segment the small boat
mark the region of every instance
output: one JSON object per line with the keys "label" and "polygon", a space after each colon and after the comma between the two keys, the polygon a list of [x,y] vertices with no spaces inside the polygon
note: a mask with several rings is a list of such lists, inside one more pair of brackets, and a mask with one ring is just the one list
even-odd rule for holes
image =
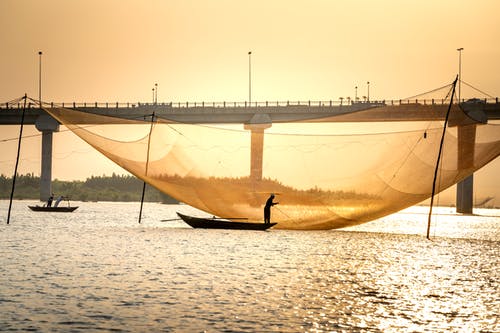
{"label": "small boat", "polygon": [[37,206],[28,206],[32,211],[47,212],[72,212],[78,208],[78,206],[72,206],[74,207],[66,206],[68,207],[63,206],[53,207],[41,206],[35,205]]}
{"label": "small boat", "polygon": [[204,218],[188,216],[177,212],[177,215],[185,222],[189,225],[194,228],[222,229],[252,230],[266,230],[271,227],[278,223],[267,223],[269,224],[254,222],[235,222],[225,219],[215,218],[217,217],[209,218]]}

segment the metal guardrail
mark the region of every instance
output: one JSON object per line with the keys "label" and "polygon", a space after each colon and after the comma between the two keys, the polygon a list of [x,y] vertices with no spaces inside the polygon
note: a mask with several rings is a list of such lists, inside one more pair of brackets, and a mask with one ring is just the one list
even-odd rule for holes
{"label": "metal guardrail", "polygon": [[[338,101],[281,101],[249,102],[183,102],[157,103],[145,103],[139,102],[135,103],[105,102],[95,102],[91,103],[83,102],[78,102],[46,103],[45,106],[56,107],[79,108],[111,108],[115,109],[122,108],[142,108],[146,107],[177,108],[247,108],[280,107],[292,107],[296,106],[305,107],[328,107],[348,105],[377,104],[394,106],[411,104],[415,105],[438,105],[449,104],[448,100],[442,99],[411,99],[368,101],[355,101],[347,99]],[[1,103],[0,109],[23,109],[23,103]],[[497,98],[473,99],[474,102],[492,104],[499,104],[498,96]],[[33,109],[38,108],[38,105],[29,104],[29,108]],[[471,101],[463,99],[462,102]]]}

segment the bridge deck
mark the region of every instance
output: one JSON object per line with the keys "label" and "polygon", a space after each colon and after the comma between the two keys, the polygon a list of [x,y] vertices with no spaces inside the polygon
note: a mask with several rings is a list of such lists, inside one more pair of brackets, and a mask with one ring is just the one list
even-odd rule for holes
{"label": "bridge deck", "polygon": [[[445,101],[423,100],[414,102],[403,101],[361,102],[344,104],[340,102],[263,102],[254,103],[250,106],[245,103],[175,103],[161,104],[77,103],[56,104],[51,103],[50,107],[62,106],[84,112],[128,119],[141,119],[153,113],[158,117],[185,123],[249,123],[256,114],[265,114],[271,122],[302,121],[313,121],[317,119],[332,116],[331,121],[347,122],[400,121],[420,121],[443,120],[448,105]],[[488,120],[500,120],[500,104],[497,99],[492,100],[477,100],[473,103],[461,103],[463,110],[480,109],[486,116]],[[22,104],[7,105],[0,104],[0,125],[7,125],[20,124]],[[34,124],[37,118],[46,112],[31,104],[25,113],[25,124]],[[370,110],[354,117],[354,113],[362,110]]]}

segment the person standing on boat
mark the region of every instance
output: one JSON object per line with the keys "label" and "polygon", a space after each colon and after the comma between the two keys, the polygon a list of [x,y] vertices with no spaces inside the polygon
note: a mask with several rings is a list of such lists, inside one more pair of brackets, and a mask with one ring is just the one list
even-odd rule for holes
{"label": "person standing on boat", "polygon": [[267,200],[264,209],[264,223],[268,224],[269,222],[270,224],[271,212],[271,207],[275,205],[279,204],[279,202],[273,202],[273,200],[275,196],[276,195],[272,194],[271,195]]}
{"label": "person standing on boat", "polygon": [[54,207],[58,207],[58,206],[60,203],[64,198],[65,197],[61,195],[59,196],[58,197],[55,202]]}
{"label": "person standing on boat", "polygon": [[47,203],[47,207],[51,207],[52,206],[52,202],[54,197],[53,193],[48,199]]}

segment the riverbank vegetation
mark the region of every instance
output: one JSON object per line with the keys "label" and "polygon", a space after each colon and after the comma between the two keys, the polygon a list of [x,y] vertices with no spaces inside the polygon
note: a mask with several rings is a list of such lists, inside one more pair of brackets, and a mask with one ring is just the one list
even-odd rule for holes
{"label": "riverbank vegetation", "polygon": [[[111,176],[93,176],[83,181],[62,181],[57,179],[52,181],[52,191],[55,196],[62,195],[70,198],[70,200],[79,201],[141,201],[143,181],[131,175],[118,175],[114,174]],[[40,193],[40,177],[32,174],[18,175],[16,179],[14,195],[14,199],[39,199]],[[150,202],[177,203],[176,200],[146,184],[146,190],[144,200]],[[7,177],[4,175],[0,175],[0,199],[9,199],[12,187],[12,177]]]}

